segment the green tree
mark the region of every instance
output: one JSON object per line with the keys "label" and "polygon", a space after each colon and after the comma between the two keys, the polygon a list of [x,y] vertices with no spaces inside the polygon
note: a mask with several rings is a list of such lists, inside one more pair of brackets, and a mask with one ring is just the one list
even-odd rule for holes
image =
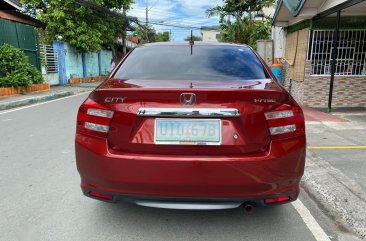
{"label": "green tree", "polygon": [[[192,38],[193,41],[202,41],[202,37],[193,35]],[[185,41],[191,41],[191,36],[187,36],[184,40]]]}
{"label": "green tree", "polygon": [[[136,27],[134,33],[133,31],[133,36],[137,37],[140,39],[140,43],[143,44],[150,42],[150,43],[155,42],[166,42],[170,41],[170,36],[169,32],[156,33],[156,30],[151,26],[145,27],[147,26],[141,25]],[[150,39],[147,39],[147,32],[148,34],[148,38]]]}
{"label": "green tree", "polygon": [[155,37],[156,42],[166,42],[170,41],[170,36],[169,32],[163,32],[161,33],[157,33]]}
{"label": "green tree", "polygon": [[[145,27],[147,26],[140,25],[136,27],[133,33],[133,36],[137,37],[140,39],[140,43],[143,44],[150,42],[157,42],[155,41],[156,37],[156,33],[155,29],[151,26]],[[148,36],[148,40],[147,38]]]}
{"label": "green tree", "polygon": [[[111,47],[115,46],[117,37],[124,37],[124,31],[128,23],[126,17],[122,15],[112,14],[108,11],[114,9],[129,8],[133,0],[94,0],[90,1],[66,0],[22,0],[26,11],[46,24],[46,29],[44,32],[44,38],[47,43],[62,38],[62,40],[74,46],[81,52],[97,51],[104,47]],[[86,7],[80,3],[91,3],[97,8]],[[105,10],[105,12],[99,10]]]}
{"label": "green tree", "polygon": [[[270,29],[271,31],[270,23],[261,10],[267,6],[274,4],[274,0],[224,0],[223,5],[212,8],[207,11],[208,17],[219,16],[221,26],[220,41],[227,42],[244,43],[256,48],[256,41],[260,39],[268,39],[270,36]],[[259,21],[255,19],[257,17],[261,17],[264,19]]]}

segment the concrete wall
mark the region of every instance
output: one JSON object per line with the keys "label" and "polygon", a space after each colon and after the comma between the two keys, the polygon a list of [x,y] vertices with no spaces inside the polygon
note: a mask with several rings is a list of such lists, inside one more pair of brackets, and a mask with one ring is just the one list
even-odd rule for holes
{"label": "concrete wall", "polygon": [[64,44],[65,60],[66,79],[78,77],[83,77],[83,72],[82,57],[82,53],[78,52],[74,47],[66,43]]}
{"label": "concrete wall", "polygon": [[[112,51],[108,50],[101,50],[100,55],[100,64],[98,58],[98,53],[85,53],[85,68],[86,72],[84,74],[83,67],[83,53],[79,52],[72,46],[66,43],[64,43],[66,79],[75,78],[80,78],[84,77],[94,77],[108,74],[110,68],[110,64],[112,57]],[[99,73],[99,63],[100,65],[101,73]]]}
{"label": "concrete wall", "polygon": [[99,68],[98,57],[98,53],[87,53],[85,54],[86,68],[86,73],[85,77],[88,77],[99,76]]}
{"label": "concrete wall", "polygon": [[287,30],[285,28],[281,27],[277,27],[273,26],[272,29],[272,34],[274,53],[274,57],[277,58],[281,58],[285,56],[286,37]]}
{"label": "concrete wall", "polygon": [[106,50],[101,50],[101,68],[101,75],[107,75],[110,71],[112,55],[112,51]]}

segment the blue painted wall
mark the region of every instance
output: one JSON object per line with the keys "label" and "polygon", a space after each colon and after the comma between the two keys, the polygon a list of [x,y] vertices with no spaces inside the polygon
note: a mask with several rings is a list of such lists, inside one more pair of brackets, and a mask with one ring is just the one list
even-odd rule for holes
{"label": "blue painted wall", "polygon": [[99,75],[98,58],[98,54],[96,53],[87,53],[85,54],[86,60],[86,77],[100,76]]}
{"label": "blue painted wall", "polygon": [[66,75],[67,79],[74,78],[83,77],[82,55],[82,53],[78,52],[75,48],[70,45],[66,43],[64,45],[65,53],[65,57]]}
{"label": "blue painted wall", "polygon": [[[58,50],[57,52],[59,59],[59,66],[65,70],[60,73],[60,79],[64,79],[88,77],[93,77],[101,75],[107,75],[110,70],[110,64],[112,57],[112,51],[106,50],[101,50],[98,59],[98,53],[85,53],[83,54],[79,52],[72,46],[66,43],[55,41],[54,44],[54,48],[56,45]],[[84,57],[84,65],[83,62],[83,55]],[[64,82],[60,84],[65,84]]]}
{"label": "blue painted wall", "polygon": [[65,50],[65,45],[63,42],[59,41],[54,41],[56,42],[53,42],[54,53],[57,54],[58,58],[58,68],[60,84],[63,85],[67,84],[68,82],[68,80],[66,72],[65,59],[66,55]]}
{"label": "blue painted wall", "polygon": [[101,75],[107,75],[110,71],[111,62],[112,56],[112,51],[106,50],[101,50],[100,54],[101,56]]}

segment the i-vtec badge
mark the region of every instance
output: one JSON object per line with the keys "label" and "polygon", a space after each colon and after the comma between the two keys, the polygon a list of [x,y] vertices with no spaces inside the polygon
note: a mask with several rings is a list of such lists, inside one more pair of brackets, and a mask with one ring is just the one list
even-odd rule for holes
{"label": "i-vtec badge", "polygon": [[127,98],[128,97],[106,97],[105,100],[106,103],[124,103]]}
{"label": "i-vtec badge", "polygon": [[254,103],[275,103],[276,101],[277,100],[271,99],[254,99]]}

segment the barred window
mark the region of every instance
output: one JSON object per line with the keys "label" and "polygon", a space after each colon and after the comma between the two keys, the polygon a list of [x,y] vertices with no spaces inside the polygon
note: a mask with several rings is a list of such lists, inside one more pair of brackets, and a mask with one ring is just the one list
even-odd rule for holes
{"label": "barred window", "polygon": [[[335,75],[366,75],[366,30],[340,30],[339,35]],[[308,58],[311,62],[311,70],[313,75],[330,75],[333,46],[334,34],[334,30],[314,30],[309,40],[309,53]]]}
{"label": "barred window", "polygon": [[57,54],[55,54],[54,50],[52,45],[42,45],[41,43],[40,48],[41,62],[44,67],[45,65],[46,72],[49,73],[58,73],[58,61]]}

